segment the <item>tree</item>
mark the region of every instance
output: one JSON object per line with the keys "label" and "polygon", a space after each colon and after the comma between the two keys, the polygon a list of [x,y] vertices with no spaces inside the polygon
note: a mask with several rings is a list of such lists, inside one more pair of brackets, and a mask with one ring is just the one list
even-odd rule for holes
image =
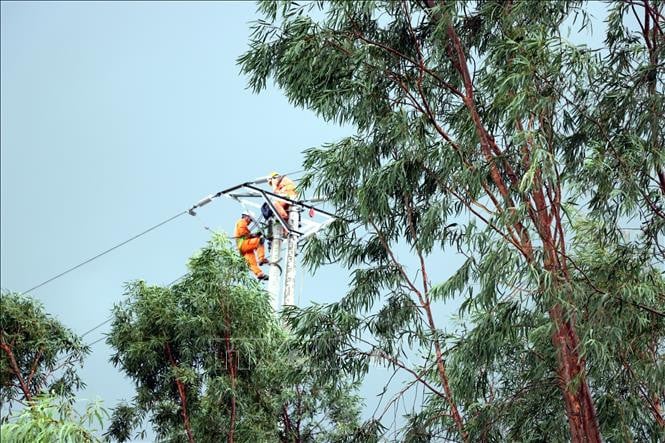
{"label": "tree", "polygon": [[242,258],[227,247],[225,238],[217,236],[189,262],[190,272],[178,283],[170,287],[149,286],[140,280],[127,285],[127,300],[114,308],[114,317],[108,343],[116,349],[111,361],[136,382],[137,395],[131,407],[124,406],[116,410],[110,434],[122,441],[128,439],[131,428],[126,424],[138,424],[141,418],[150,412],[157,437],[171,441],[194,441],[195,437],[211,441],[245,439],[252,435],[258,438],[272,432],[274,424],[265,418],[270,408],[261,403],[261,391],[267,388],[257,376],[265,357],[271,353],[271,343],[278,331],[267,297],[249,276]]}
{"label": "tree", "polygon": [[[34,397],[28,408],[23,409],[21,413],[10,422],[3,424],[0,430],[3,442],[10,443],[35,442],[52,442],[56,441],[78,443],[90,443],[103,441],[97,436],[103,425],[103,421],[108,415],[98,402],[90,403],[83,414],[76,412],[71,404],[73,399],[46,395]],[[99,429],[89,429],[95,424],[99,425]]]}
{"label": "tree", "polygon": [[59,395],[70,395],[74,390],[82,387],[83,383],[76,372],[76,367],[82,365],[84,357],[89,353],[89,347],[83,344],[81,338],[45,312],[43,307],[40,303],[21,294],[7,292],[0,295],[0,398],[3,404],[7,402],[11,411],[12,402],[16,401],[25,404],[41,393],[55,393]]}
{"label": "tree", "polygon": [[[332,441],[320,437],[341,434],[344,428],[328,429],[343,418],[351,425],[358,413],[357,398],[351,395],[351,388],[341,380],[329,386],[315,386],[313,376],[286,363],[298,356],[289,352],[289,341],[270,305],[268,296],[248,273],[245,262],[224,236],[215,234],[208,244],[189,261],[189,272],[181,281],[170,287],[149,286],[141,280],[127,285],[127,299],[114,307],[114,317],[108,342],[116,350],[111,361],[134,381],[138,395],[130,402],[115,408],[108,435],[120,441],[128,441],[145,418],[149,418],[159,439],[171,441],[276,441]],[[332,402],[338,400],[344,411],[338,411]],[[318,388],[319,393],[309,397]]]}
{"label": "tree", "polygon": [[[570,43],[561,33],[567,23],[589,24],[582,2],[479,1],[423,2],[261,2],[248,51],[238,60],[256,92],[273,79],[294,105],[310,109],[325,120],[353,125],[357,135],[306,152],[304,184],[334,203],[340,218],[323,237],[310,240],[305,259],[314,268],[335,260],[352,270],[351,289],[338,304],[292,311],[291,325],[314,360],[336,362],[332,375],[341,372],[363,377],[373,357],[409,374],[428,394],[425,406],[411,415],[403,435],[415,438],[447,437],[457,440],[548,439],[597,442],[605,437],[652,438],[663,431],[663,248],[665,225],[665,154],[663,148],[663,3],[647,0],[609,3],[606,46],[598,51]],[[451,298],[460,298],[465,322],[461,335],[442,330],[435,309]],[[435,253],[452,249],[468,258],[449,280],[441,281],[427,263]],[[630,220],[641,222],[641,234],[632,242],[623,241],[620,225]],[[422,354],[419,365],[407,364],[401,356],[413,347]],[[617,373],[631,380],[627,391],[618,392],[611,379]],[[620,281],[609,283],[607,269],[613,269]],[[640,29],[626,25],[635,18]]]}

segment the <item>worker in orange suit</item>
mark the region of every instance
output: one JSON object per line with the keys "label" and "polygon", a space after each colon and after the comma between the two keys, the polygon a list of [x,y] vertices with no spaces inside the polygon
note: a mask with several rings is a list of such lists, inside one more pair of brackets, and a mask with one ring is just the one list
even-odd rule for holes
{"label": "worker in orange suit", "polygon": [[[268,183],[272,188],[273,193],[294,200],[297,198],[297,193],[295,183],[287,177],[276,172],[272,172],[268,178]],[[279,215],[283,220],[288,222],[288,210],[290,203],[282,200],[276,199],[273,203]]]}
{"label": "worker in orange suit", "polygon": [[[248,213],[243,213],[235,226],[234,238],[236,239],[236,243],[240,253],[245,259],[254,275],[260,280],[268,280],[268,276],[264,274],[259,266],[265,264],[269,263],[265,256],[265,249],[263,243],[264,241],[260,233],[253,234],[249,228],[249,224],[252,222],[252,218]],[[258,253],[258,265],[255,253]]]}

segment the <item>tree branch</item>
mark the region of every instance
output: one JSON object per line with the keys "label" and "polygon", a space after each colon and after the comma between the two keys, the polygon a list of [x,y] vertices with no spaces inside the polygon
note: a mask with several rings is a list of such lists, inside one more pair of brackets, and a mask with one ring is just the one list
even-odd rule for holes
{"label": "tree branch", "polygon": [[32,400],[32,396],[29,387],[24,380],[15,358],[12,348],[7,344],[4,337],[4,333],[0,330],[0,348],[4,351],[8,358],[10,363],[10,366],[19,383],[25,399],[28,402]]}

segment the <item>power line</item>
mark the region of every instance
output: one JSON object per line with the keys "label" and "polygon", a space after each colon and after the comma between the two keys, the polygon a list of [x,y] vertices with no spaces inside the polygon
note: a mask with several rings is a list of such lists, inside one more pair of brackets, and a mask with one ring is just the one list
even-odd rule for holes
{"label": "power line", "polygon": [[[113,320],[113,316],[110,316],[105,320],[82,334],[81,333],[81,338],[87,335],[103,326]],[[168,287],[168,289],[188,275],[186,273],[177,278],[168,284],[167,287]],[[92,343],[87,346],[89,346],[95,343]]]}
{"label": "power line", "polygon": [[[89,263],[136,239],[165,224],[185,214],[196,215],[194,210],[209,203],[213,199],[229,191],[230,190],[225,190],[217,193],[217,194],[208,196],[197,203],[188,210],[183,211],[157,224],[134,236],[98,254],[66,270],[23,292],[23,294],[27,294]],[[298,174],[305,171],[303,169],[298,171],[294,171],[282,175]],[[264,180],[264,178],[260,178],[253,181],[258,182]]]}
{"label": "power line", "polygon": [[39,288],[93,261],[134,240],[183,215],[189,212],[185,210],[157,224],[134,236],[90,258],[72,267],[25,291],[23,291],[23,294],[27,294],[34,290]]}
{"label": "power line", "polygon": [[[221,191],[214,195],[209,196],[200,201],[189,209],[181,212],[153,226],[130,238],[92,257],[38,284],[23,292],[25,294],[27,294],[91,262],[152,231],[187,213],[192,215],[196,215],[193,210],[208,203],[213,199],[229,191]],[[112,321],[112,316],[102,322],[83,333],[80,337],[83,337]],[[183,278],[186,274],[169,283],[168,287],[170,287]],[[289,172],[284,175],[298,174],[305,171],[303,170]],[[253,181],[256,182],[266,179],[263,177]],[[204,228],[210,231],[212,230],[204,224]]]}
{"label": "power line", "polygon": [[82,338],[87,335],[99,328],[108,323],[112,320],[112,317],[110,317],[108,318],[99,324],[90,329],[79,336]]}
{"label": "power line", "polygon": [[102,337],[88,344],[87,346],[90,347],[106,339],[106,337]]}
{"label": "power line", "polygon": [[[112,315],[107,318],[107,319],[93,327],[88,330],[79,336],[81,338],[100,328],[114,319]],[[189,274],[185,273],[168,284],[167,287],[171,287]],[[106,336],[104,336],[92,342],[84,345],[90,347],[106,338]],[[64,360],[68,357],[74,353],[72,352],[65,355],[58,360],[58,364],[59,363]]]}

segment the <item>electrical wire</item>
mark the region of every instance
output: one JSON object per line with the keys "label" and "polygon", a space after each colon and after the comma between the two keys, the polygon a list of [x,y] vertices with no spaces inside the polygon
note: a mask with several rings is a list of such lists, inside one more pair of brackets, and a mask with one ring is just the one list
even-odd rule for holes
{"label": "electrical wire", "polygon": [[79,268],[95,260],[132,241],[158,228],[183,215],[189,212],[185,210],[157,224],[134,236],[90,258],[58,274],[39,284],[34,286],[22,293],[27,294]]}
{"label": "electrical wire", "polygon": [[102,337],[86,345],[89,347],[90,347],[98,343],[106,338],[107,337]]}
{"label": "electrical wire", "polygon": [[[105,325],[113,320],[113,316],[109,316],[107,319],[93,327],[88,330],[79,336],[82,338]],[[167,287],[171,287],[188,275],[185,273],[168,284]],[[85,345],[85,346],[90,347],[99,342],[107,338],[104,336],[92,342]],[[60,358],[57,362],[58,363],[63,361],[74,353],[69,353]]]}
{"label": "electrical wire", "polygon": [[82,334],[81,335],[80,337],[82,338],[99,328],[110,322],[112,319],[112,317],[110,317],[108,318],[99,324],[90,329]]}
{"label": "electrical wire", "polygon": [[[208,203],[213,198],[220,196],[222,194],[218,193],[218,195],[208,197],[206,203],[194,205],[191,209],[183,211],[157,224],[134,236],[98,254],[52,277],[22,292],[23,294],[27,294],[83,266],[140,237],[187,213],[194,215],[193,209]],[[299,174],[305,171],[303,170],[296,171],[293,171],[283,175]],[[207,226],[206,229],[210,230]]]}
{"label": "electrical wire", "polygon": [[[38,284],[23,292],[23,294],[27,294],[93,261],[111,252],[148,233],[188,213],[193,216],[198,215],[192,211],[198,207],[221,195],[219,192],[217,195],[207,197],[209,200],[202,204],[196,204],[191,209],[185,210],[157,224],[102,252]],[[100,323],[86,331],[80,337],[82,338],[100,328],[113,320],[112,315]],[[169,288],[186,276],[188,274],[184,274],[167,285]],[[204,220],[199,217],[199,221],[204,229],[213,232],[206,224]],[[92,346],[105,338],[105,336],[88,344],[87,346]],[[286,173],[282,175],[290,175],[305,172],[303,170]],[[301,293],[299,299],[302,295],[303,283],[301,281]]]}

